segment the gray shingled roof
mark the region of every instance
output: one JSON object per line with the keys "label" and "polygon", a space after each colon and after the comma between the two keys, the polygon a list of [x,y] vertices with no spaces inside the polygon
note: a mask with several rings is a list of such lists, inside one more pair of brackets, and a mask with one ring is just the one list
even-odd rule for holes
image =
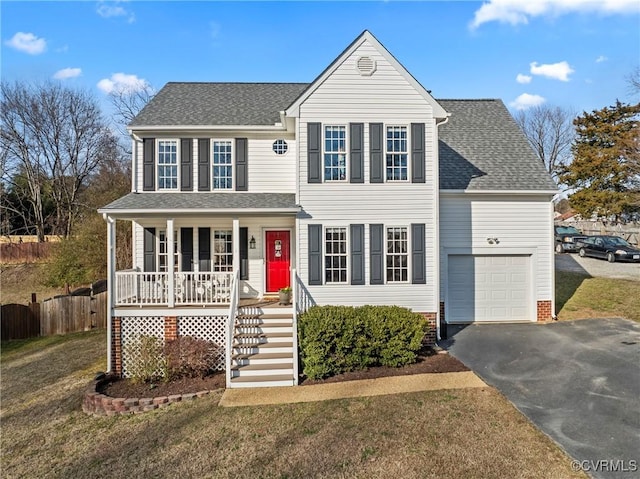
{"label": "gray shingled roof", "polygon": [[214,210],[259,210],[270,211],[295,210],[300,208],[295,204],[295,194],[273,193],[224,192],[226,193],[204,192],[193,193],[189,192],[146,192],[144,193],[130,193],[101,208],[99,212],[109,213],[114,211],[143,210],[148,213],[187,210],[210,212]]}
{"label": "gray shingled roof", "polygon": [[451,115],[448,123],[439,127],[439,155],[440,189],[467,190],[555,190],[557,187],[533,151],[513,118],[500,100],[437,100]]}
{"label": "gray shingled roof", "polygon": [[211,125],[273,125],[280,121],[279,112],[287,108],[308,87],[306,83],[172,83],[165,85],[130,123],[130,127],[151,126],[188,126]]}

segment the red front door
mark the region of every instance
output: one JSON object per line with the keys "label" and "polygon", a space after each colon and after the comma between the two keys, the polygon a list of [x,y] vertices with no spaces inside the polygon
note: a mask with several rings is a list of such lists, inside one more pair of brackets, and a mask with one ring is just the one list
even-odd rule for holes
{"label": "red front door", "polygon": [[290,231],[266,231],[266,240],[265,244],[266,248],[266,292],[276,292],[281,288],[290,286]]}

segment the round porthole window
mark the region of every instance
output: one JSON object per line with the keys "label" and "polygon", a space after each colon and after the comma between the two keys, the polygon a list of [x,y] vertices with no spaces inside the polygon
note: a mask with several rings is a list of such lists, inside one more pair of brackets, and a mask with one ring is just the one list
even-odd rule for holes
{"label": "round porthole window", "polygon": [[288,150],[288,146],[285,140],[276,140],[273,144],[273,150],[276,154],[281,155],[285,154]]}

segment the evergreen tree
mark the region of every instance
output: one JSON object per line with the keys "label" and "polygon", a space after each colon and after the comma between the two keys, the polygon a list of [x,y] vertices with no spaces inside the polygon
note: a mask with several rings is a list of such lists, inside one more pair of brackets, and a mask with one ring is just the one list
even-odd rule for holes
{"label": "evergreen tree", "polygon": [[596,216],[618,220],[622,217],[631,217],[640,213],[640,104],[630,105],[617,101],[615,105],[589,113],[585,112],[574,120],[577,136],[572,148],[574,159],[560,177],[560,181],[575,192],[569,196],[571,206],[585,218]]}

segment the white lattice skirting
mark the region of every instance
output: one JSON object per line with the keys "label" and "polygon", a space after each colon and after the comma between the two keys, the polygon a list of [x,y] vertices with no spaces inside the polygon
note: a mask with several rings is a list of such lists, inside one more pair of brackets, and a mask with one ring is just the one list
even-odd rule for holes
{"label": "white lattice skirting", "polygon": [[[163,316],[140,316],[138,317],[123,317],[121,323],[122,377],[130,377],[131,366],[139,357],[140,336],[151,336],[159,339],[164,344],[165,324]],[[177,316],[177,337],[188,336],[212,342],[219,347],[220,353],[213,369],[220,370],[225,370],[225,352],[226,316],[218,315],[216,316]]]}
{"label": "white lattice skirting", "polygon": [[213,342],[219,347],[220,353],[214,369],[221,370],[225,370],[225,350],[226,316],[180,316],[177,318],[178,324],[178,336],[188,336]]}

